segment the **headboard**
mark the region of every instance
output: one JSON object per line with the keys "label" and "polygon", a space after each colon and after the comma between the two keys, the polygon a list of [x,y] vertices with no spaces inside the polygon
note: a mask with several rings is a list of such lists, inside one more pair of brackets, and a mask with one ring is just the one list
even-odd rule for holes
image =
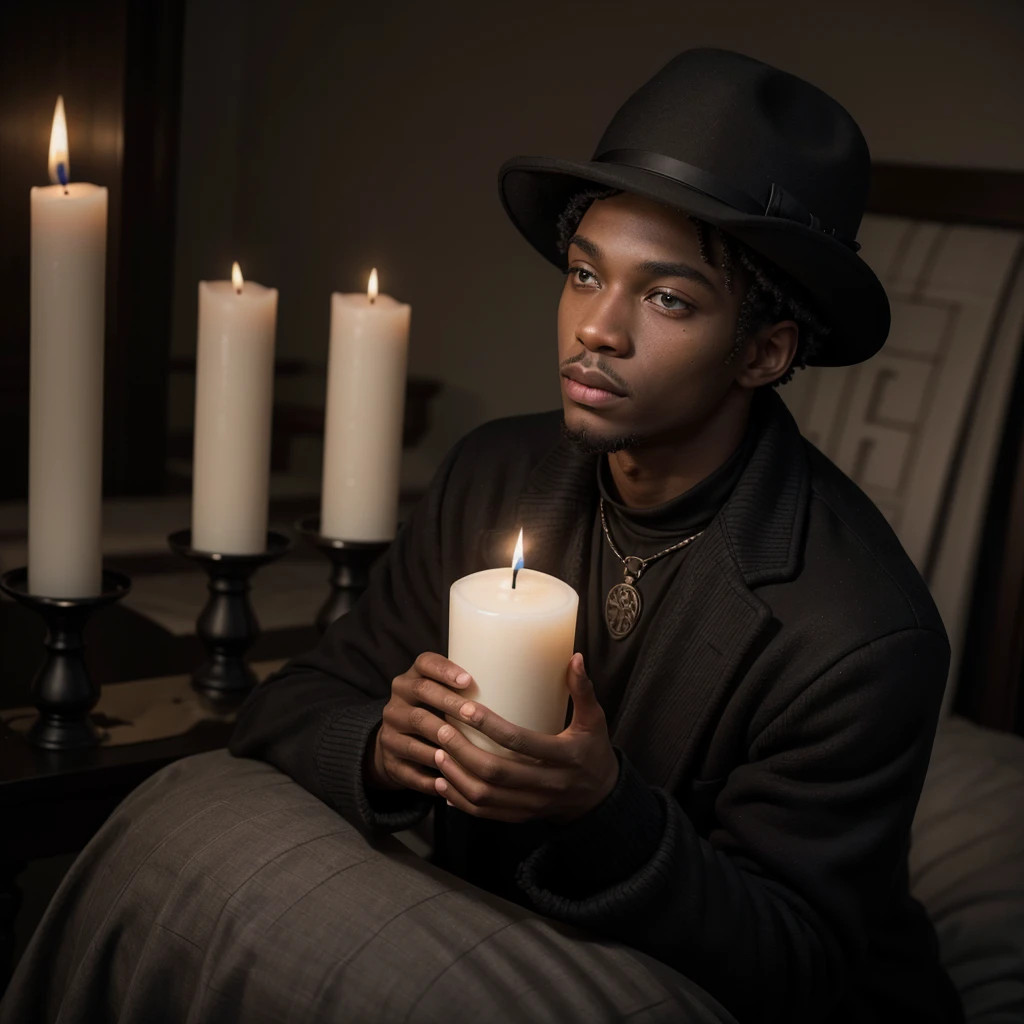
{"label": "headboard", "polygon": [[[1024,735],[1024,450],[1024,339],[1018,339],[1016,359],[1006,366],[1012,377],[988,491],[973,579],[968,582],[969,606],[958,666],[949,686],[954,687],[953,710],[983,725]],[[874,166],[868,207],[872,213],[962,225],[980,225],[1024,230],[1024,173],[1018,172],[881,164]],[[958,456],[969,458],[962,443]]]}
{"label": "headboard", "polygon": [[1024,172],[951,168],[896,164],[874,164],[868,203],[869,212],[951,223],[973,224],[1024,229]]}

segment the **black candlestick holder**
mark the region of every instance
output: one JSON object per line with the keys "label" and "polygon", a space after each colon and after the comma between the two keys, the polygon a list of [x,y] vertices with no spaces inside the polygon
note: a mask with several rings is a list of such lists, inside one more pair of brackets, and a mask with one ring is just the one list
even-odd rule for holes
{"label": "black candlestick holder", "polygon": [[328,578],[331,589],[319,611],[316,620],[316,627],[322,634],[337,619],[353,608],[368,585],[369,571],[373,564],[390,546],[390,541],[374,542],[344,541],[322,535],[319,531],[320,517],[316,515],[309,515],[295,522],[295,528],[305,540],[327,557],[331,564],[331,570]]}
{"label": "black candlestick holder", "polygon": [[197,633],[207,650],[208,657],[193,673],[191,682],[194,689],[215,704],[236,704],[256,685],[257,678],[245,659],[246,653],[260,635],[260,627],[249,598],[251,576],[260,568],[278,559],[292,547],[292,540],[284,534],[268,531],[265,550],[254,554],[223,554],[200,551],[192,547],[190,529],[184,529],[169,535],[168,544],[175,554],[198,563],[208,575],[209,599],[197,619]]}
{"label": "black candlestick holder", "polygon": [[92,681],[85,666],[83,632],[87,621],[94,611],[118,601],[129,593],[132,581],[121,573],[102,571],[102,592],[96,596],[77,598],[56,598],[32,594],[28,590],[28,571],[25,567],[9,571],[0,576],[0,590],[17,602],[37,612],[43,618],[46,628],[44,646],[47,657],[32,682],[31,693],[39,714],[26,734],[27,742],[47,750],[70,750],[96,746],[105,736],[92,720],[90,713],[99,700],[100,686]]}

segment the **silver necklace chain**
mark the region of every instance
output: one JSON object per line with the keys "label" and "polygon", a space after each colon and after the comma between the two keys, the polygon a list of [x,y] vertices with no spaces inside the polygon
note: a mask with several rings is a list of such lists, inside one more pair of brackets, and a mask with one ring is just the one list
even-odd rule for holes
{"label": "silver necklace chain", "polygon": [[[638,580],[648,565],[654,561],[674,551],[686,546],[702,534],[703,530],[647,558],[641,558],[637,556],[625,556],[619,551],[612,538],[607,523],[604,505],[604,498],[600,497],[599,508],[602,527],[611,549],[623,564],[628,576],[632,576],[634,580]],[[629,563],[634,563],[637,571],[633,571]]]}

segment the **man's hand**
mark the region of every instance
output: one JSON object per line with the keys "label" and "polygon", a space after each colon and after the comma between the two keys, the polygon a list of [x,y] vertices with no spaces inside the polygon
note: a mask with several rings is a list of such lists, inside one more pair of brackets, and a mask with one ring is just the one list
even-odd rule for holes
{"label": "man's hand", "polygon": [[437,732],[445,724],[442,715],[447,712],[457,716],[466,701],[456,690],[465,688],[472,680],[469,674],[440,654],[424,653],[419,656],[411,668],[393,680],[390,700],[385,707],[372,751],[367,752],[365,764],[367,782],[373,787],[396,790],[406,788],[436,796],[435,781],[438,777],[433,757],[439,744]]}
{"label": "man's hand", "polygon": [[568,687],[573,700],[573,716],[568,728],[554,736],[517,727],[476,702],[456,701],[463,706],[451,717],[467,722],[500,745],[526,757],[536,759],[536,763],[524,763],[480,750],[452,725],[444,725],[435,733],[442,750],[435,751],[434,760],[445,778],[433,780],[436,790],[453,806],[472,815],[510,822],[522,822],[537,818],[563,823],[579,818],[599,804],[610,793],[618,781],[619,763],[609,736],[605,717],[584,667],[582,654],[576,653],[570,661],[567,672]]}

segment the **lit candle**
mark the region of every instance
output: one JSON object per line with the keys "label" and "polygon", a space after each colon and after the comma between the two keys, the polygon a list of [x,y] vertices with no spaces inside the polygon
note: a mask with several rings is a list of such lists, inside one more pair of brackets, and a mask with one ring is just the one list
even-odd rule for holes
{"label": "lit candle", "polygon": [[33,594],[67,598],[95,596],[101,589],[101,536],[105,262],[108,196],[106,187],[69,181],[69,157],[63,99],[58,97],[52,126],[49,157],[50,186],[31,188],[30,373],[28,587]]}
{"label": "lit candle", "polygon": [[378,292],[377,269],[372,270],[366,294],[332,293],[320,532],[325,536],[348,541],[387,541],[396,533],[405,396],[410,306]]}
{"label": "lit candle", "polygon": [[197,550],[227,554],[254,554],[266,550],[277,291],[243,279],[238,263],[234,263],[231,281],[199,282],[199,300],[193,476],[192,544]]}
{"label": "lit candle", "polygon": [[[451,586],[449,620],[449,659],[473,676],[473,683],[459,694],[477,701],[512,723],[541,733],[556,734],[563,730],[569,695],[565,676],[573,651],[579,595],[567,584],[548,574],[523,568],[523,536],[521,531],[511,568],[484,570],[456,580]],[[517,757],[472,727],[448,717],[479,748],[505,756]]]}

